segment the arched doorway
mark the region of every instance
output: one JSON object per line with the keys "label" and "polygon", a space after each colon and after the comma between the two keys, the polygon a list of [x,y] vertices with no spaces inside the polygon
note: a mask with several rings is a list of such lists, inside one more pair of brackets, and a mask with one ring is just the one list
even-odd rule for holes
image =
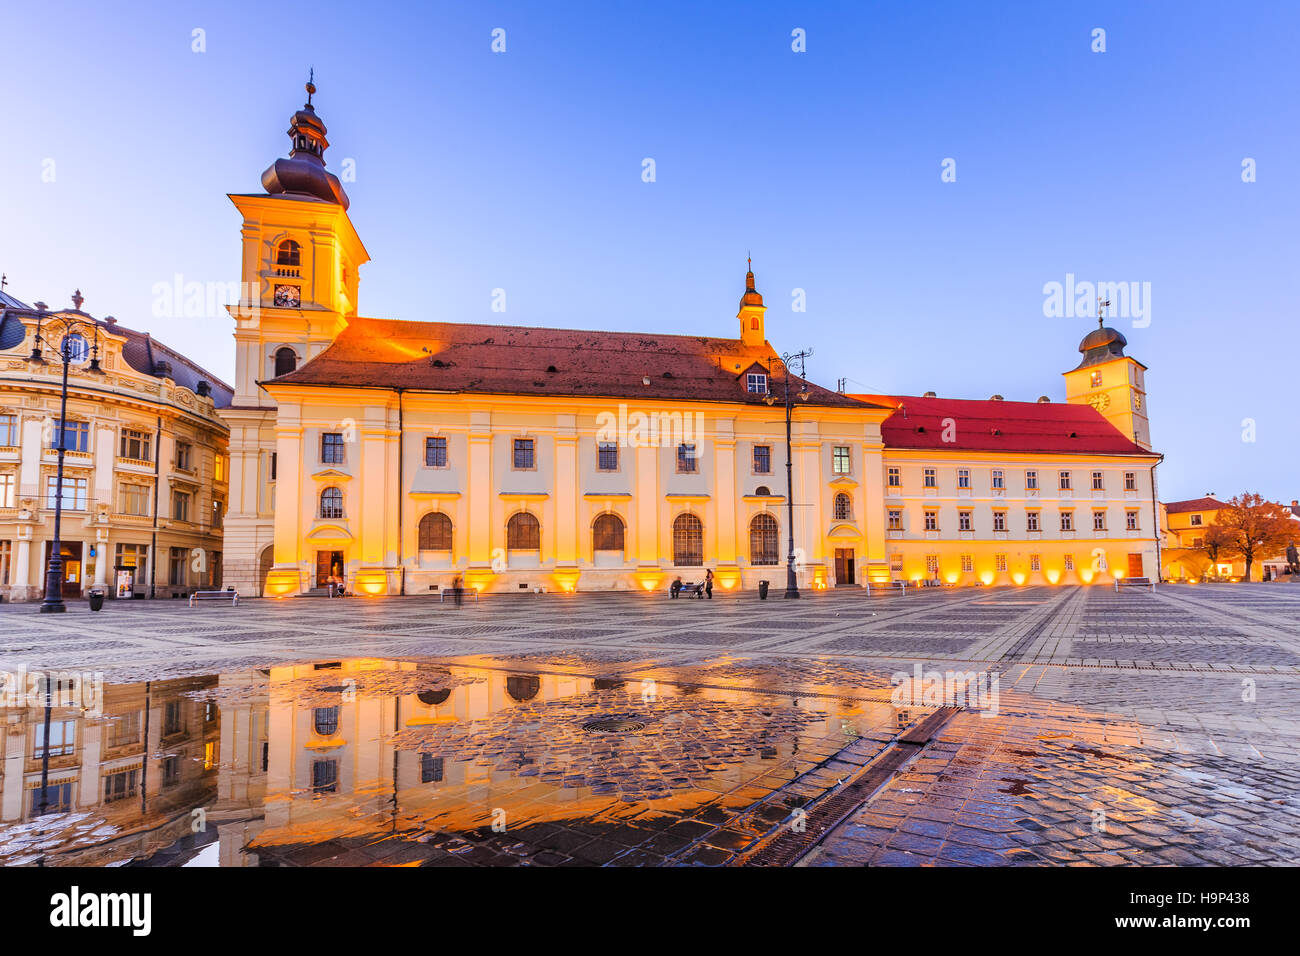
{"label": "arched doorway", "polygon": [[258,596],[264,596],[267,577],[273,565],[273,546],[269,545],[261,551],[259,559],[258,580]]}

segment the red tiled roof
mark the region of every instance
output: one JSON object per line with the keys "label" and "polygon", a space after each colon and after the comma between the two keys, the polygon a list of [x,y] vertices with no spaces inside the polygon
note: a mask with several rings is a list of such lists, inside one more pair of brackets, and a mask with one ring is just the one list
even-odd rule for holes
{"label": "red tiled roof", "polygon": [[[743,372],[756,360],[768,369],[777,368],[773,390],[781,389],[779,358],[770,346],[746,347],[737,339],[621,332],[569,330],[492,325],[355,318],[327,349],[294,371],[271,381],[278,383],[321,386],[350,386],[458,392],[760,403],[763,397],[747,392]],[[813,385],[808,405],[864,408],[872,404]]]}
{"label": "red tiled roof", "polygon": [[[886,448],[964,451],[1155,455],[1124,435],[1092,406],[1080,404],[970,400],[900,396],[854,395],[865,401],[895,406],[896,410],[882,425],[882,435]],[[952,419],[954,441],[944,442],[945,419]]]}
{"label": "red tiled roof", "polygon": [[1170,514],[1193,512],[1213,511],[1227,507],[1224,503],[1212,497],[1206,497],[1165,503],[1166,512]]}

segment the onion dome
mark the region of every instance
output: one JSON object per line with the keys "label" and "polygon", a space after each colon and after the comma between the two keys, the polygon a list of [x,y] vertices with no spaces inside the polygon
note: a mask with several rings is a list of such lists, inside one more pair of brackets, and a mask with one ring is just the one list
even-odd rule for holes
{"label": "onion dome", "polygon": [[755,290],[755,279],[752,269],[752,257],[746,260],[750,268],[746,276],[746,290],[740,301],[740,306],[742,309],[747,306],[763,306],[763,301],[762,296]]}
{"label": "onion dome", "polygon": [[1127,344],[1126,338],[1118,331],[1103,324],[1103,319],[1098,319],[1099,328],[1088,333],[1081,341],[1078,350],[1083,356],[1079,368],[1102,363],[1118,357],[1124,357],[1124,349]]}
{"label": "onion dome", "polygon": [[317,89],[310,80],[305,87],[308,94],[307,103],[292,116],[288,134],[293,145],[288,158],[279,158],[263,172],[261,179],[264,188],[270,195],[304,196],[338,204],[347,209],[350,203],[337,177],[325,170],[324,152],[328,146],[325,126],[314,110],[310,99]]}

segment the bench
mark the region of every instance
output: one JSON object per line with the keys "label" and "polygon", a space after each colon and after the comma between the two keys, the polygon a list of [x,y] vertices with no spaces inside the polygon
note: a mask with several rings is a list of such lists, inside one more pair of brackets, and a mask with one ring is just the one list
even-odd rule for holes
{"label": "bench", "polygon": [[239,597],[238,592],[234,590],[200,590],[192,593],[189,597],[188,606],[194,607],[198,601],[227,601],[233,606],[237,606]]}
{"label": "bench", "polygon": [[866,582],[866,590],[869,596],[875,590],[887,591],[892,590],[898,590],[905,591],[907,586],[905,581],[899,580],[891,580],[891,581],[874,584],[870,582]]}
{"label": "bench", "polygon": [[458,594],[461,596],[472,596],[477,603],[479,599],[479,590],[476,588],[447,588],[440,591],[440,603],[445,603],[448,597],[457,598]]}
{"label": "bench", "polygon": [[1116,592],[1120,591],[1121,587],[1142,587],[1149,588],[1153,593],[1155,589],[1155,582],[1147,577],[1134,577],[1130,578],[1116,578],[1114,584]]}
{"label": "bench", "polygon": [[[686,594],[690,596],[704,597],[704,582],[687,582],[683,581],[681,587],[680,594]],[[670,597],[672,592],[672,586],[670,582],[669,589]]]}

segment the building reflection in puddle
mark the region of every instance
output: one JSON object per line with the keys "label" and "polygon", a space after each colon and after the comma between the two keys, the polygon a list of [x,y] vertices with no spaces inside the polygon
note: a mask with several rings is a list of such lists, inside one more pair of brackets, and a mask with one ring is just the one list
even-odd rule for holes
{"label": "building reflection in puddle", "polygon": [[[99,719],[68,708],[53,710],[47,815],[34,817],[44,737],[42,707],[0,709],[6,728],[0,863],[93,865],[148,860],[158,865],[190,861],[215,839],[220,866],[312,864],[314,846],[363,845],[394,836],[411,842],[503,824],[509,830],[543,822],[615,821],[638,814],[688,816],[702,806],[735,811],[800,776],[861,734],[886,739],[895,731],[897,710],[888,703],[761,694],[749,690],[656,684],[564,674],[509,673],[488,657],[462,666],[376,659],[354,659],[233,672],[214,677],[106,687]],[[607,718],[630,733],[592,730]]]}

